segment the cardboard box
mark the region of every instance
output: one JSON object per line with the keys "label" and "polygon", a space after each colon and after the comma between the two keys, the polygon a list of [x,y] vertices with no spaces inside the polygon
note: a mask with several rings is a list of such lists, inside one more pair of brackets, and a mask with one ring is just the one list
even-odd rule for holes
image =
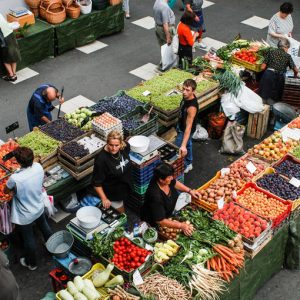
{"label": "cardboard box", "polygon": [[264,108],[262,112],[253,114],[249,114],[248,121],[247,132],[247,136],[257,139],[261,139],[262,136],[266,133],[268,124],[270,110],[270,106],[268,105],[264,105]]}
{"label": "cardboard box", "polygon": [[27,14],[20,17],[14,17],[13,15],[7,14],[7,21],[10,22],[18,22],[20,25],[20,27],[24,27],[25,24],[35,24],[35,19],[33,14],[31,13],[32,14]]}

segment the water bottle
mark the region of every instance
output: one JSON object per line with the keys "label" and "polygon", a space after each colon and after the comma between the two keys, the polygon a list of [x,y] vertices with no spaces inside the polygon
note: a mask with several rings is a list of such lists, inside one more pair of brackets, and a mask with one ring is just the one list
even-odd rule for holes
{"label": "water bottle", "polygon": [[134,237],[138,237],[139,235],[139,224],[137,223],[135,223],[133,229],[133,235]]}

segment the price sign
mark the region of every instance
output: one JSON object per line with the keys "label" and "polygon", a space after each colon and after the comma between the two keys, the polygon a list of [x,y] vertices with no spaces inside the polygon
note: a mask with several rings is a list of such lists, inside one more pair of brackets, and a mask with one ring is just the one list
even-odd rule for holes
{"label": "price sign", "polygon": [[152,93],[148,90],[147,90],[143,92],[142,95],[147,96],[151,94]]}
{"label": "price sign", "polygon": [[300,180],[296,179],[298,178],[292,177],[290,181],[288,182],[297,188],[299,188],[300,186]]}
{"label": "price sign", "polygon": [[135,285],[140,285],[144,283],[143,279],[138,269],[133,273],[133,281]]}
{"label": "price sign", "polygon": [[224,198],[222,197],[221,199],[217,200],[218,209],[223,209],[224,205]]}
{"label": "price sign", "polygon": [[232,198],[235,199],[237,198],[237,192],[234,190],[232,193]]}
{"label": "price sign", "polygon": [[154,249],[151,245],[147,244],[145,245],[145,249],[150,250],[148,251],[153,251]]}
{"label": "price sign", "polygon": [[221,176],[224,176],[230,173],[230,168],[222,168],[221,171]]}
{"label": "price sign", "polygon": [[246,166],[247,170],[252,174],[255,173],[256,169],[257,169],[254,164],[253,164],[250,160]]}

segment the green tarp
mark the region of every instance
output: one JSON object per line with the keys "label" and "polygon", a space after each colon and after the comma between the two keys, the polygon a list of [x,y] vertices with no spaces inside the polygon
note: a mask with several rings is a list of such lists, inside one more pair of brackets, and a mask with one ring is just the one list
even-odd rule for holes
{"label": "green tarp", "polygon": [[114,33],[119,32],[124,29],[124,13],[122,9],[122,4],[114,6],[110,6],[104,10],[97,11],[93,11],[87,15],[82,15],[77,19],[73,20],[69,19],[62,23],[54,26],[55,30],[56,38],[56,53],[60,54],[66,51],[77,47],[82,46],[93,41],[102,36],[109,35]]}

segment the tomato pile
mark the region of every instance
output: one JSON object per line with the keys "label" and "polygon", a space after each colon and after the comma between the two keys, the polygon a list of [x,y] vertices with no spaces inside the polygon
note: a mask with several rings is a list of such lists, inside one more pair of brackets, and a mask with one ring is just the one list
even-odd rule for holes
{"label": "tomato pile", "polygon": [[4,188],[6,185],[6,183],[8,179],[6,178],[0,181],[0,201],[10,201],[12,198],[11,194],[5,194],[4,192]]}
{"label": "tomato pile", "polygon": [[136,269],[144,263],[148,255],[152,254],[152,252],[145,249],[139,247],[134,244],[126,238],[123,237],[116,241],[115,240],[113,247],[114,251],[114,255],[112,259],[112,262],[120,269],[129,272]]}
{"label": "tomato pile", "polygon": [[253,51],[249,51],[245,49],[241,49],[241,51],[237,52],[234,54],[237,59],[238,57],[238,59],[246,61],[250,63],[255,64],[257,60],[257,56],[256,55]]}
{"label": "tomato pile", "polygon": [[247,238],[253,239],[258,237],[267,227],[267,221],[266,221],[254,214],[235,204],[233,202],[224,205],[223,209],[217,211],[214,215],[214,219],[218,220],[222,220],[230,229],[241,234]]}
{"label": "tomato pile", "polygon": [[13,171],[21,167],[19,165],[14,157],[10,159],[5,162],[2,160],[3,156],[14,150],[18,147],[18,144],[15,142],[11,140],[6,143],[0,146],[0,163],[6,167],[8,169]]}

